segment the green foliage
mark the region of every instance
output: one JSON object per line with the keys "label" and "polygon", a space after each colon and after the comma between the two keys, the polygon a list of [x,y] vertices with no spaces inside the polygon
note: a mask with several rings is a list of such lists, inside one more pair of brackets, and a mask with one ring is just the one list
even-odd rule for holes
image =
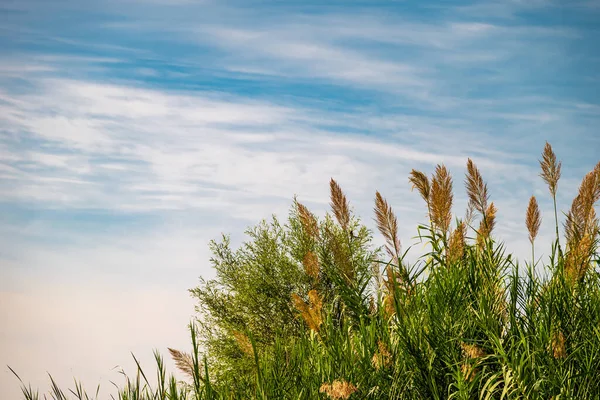
{"label": "green foliage", "polygon": [[[293,293],[305,298],[310,289],[315,289],[320,293],[326,304],[333,304],[339,322],[342,311],[357,317],[368,311],[367,289],[370,282],[370,269],[375,253],[367,248],[372,238],[370,232],[355,218],[351,218],[349,228],[353,235],[341,229],[328,215],[318,226],[318,237],[311,236],[302,225],[298,211],[298,203],[295,202],[286,225],[282,225],[275,216],[270,222],[264,221],[246,232],[249,238],[238,250],[232,250],[229,237],[224,236],[220,242],[212,241],[210,245],[213,255],[211,261],[217,276],[211,280],[201,280],[201,285],[190,291],[197,300],[198,322],[202,346],[209,355],[209,366],[216,380],[230,388],[249,390],[254,385],[253,374],[255,366],[253,361],[239,344],[239,337],[252,335],[259,351],[273,345],[277,338],[298,338],[302,333],[305,325],[291,302]],[[319,270],[317,278],[307,274],[303,265],[305,255],[309,252],[319,255]],[[345,302],[340,299],[339,295],[344,296]]]}
{"label": "green foliage", "polygon": [[[376,206],[378,228],[386,239],[389,258],[373,247],[371,232],[349,213],[347,200],[335,182],[331,181],[333,214],[319,222],[296,200],[284,226],[274,217],[247,231],[249,239],[234,251],[227,236],[211,244],[215,279],[203,280],[191,293],[198,300],[198,319],[190,326],[192,356],[178,355],[191,380],[187,383],[166,379],[161,357],[155,354],[158,368],[156,389],[152,389],[139,364],[135,381],[127,377],[125,387],[118,390],[118,399],[347,399],[600,399],[600,283],[598,247],[598,222],[592,209],[600,196],[600,166],[588,175],[570,212],[571,224],[582,223],[584,235],[566,237],[564,253],[557,236],[547,265],[520,264],[492,236],[496,210],[492,203],[487,206],[487,189],[478,170],[469,159],[468,194],[477,213],[457,222],[454,232],[449,229],[451,193],[435,182],[430,197],[428,177],[414,170],[413,179],[433,216],[427,225],[418,226],[418,239],[427,242],[431,250],[409,266],[400,253],[393,210],[378,194]],[[433,180],[452,187],[447,170],[439,167]],[[549,172],[556,161],[548,144],[545,158]],[[52,399],[67,398],[52,380]],[[37,399],[37,394],[23,384],[24,398]],[[76,384],[75,398],[88,399],[87,394]],[[538,231],[528,222],[532,247]],[[560,174],[549,174],[554,192]],[[479,228],[474,228],[474,217],[480,218]]]}

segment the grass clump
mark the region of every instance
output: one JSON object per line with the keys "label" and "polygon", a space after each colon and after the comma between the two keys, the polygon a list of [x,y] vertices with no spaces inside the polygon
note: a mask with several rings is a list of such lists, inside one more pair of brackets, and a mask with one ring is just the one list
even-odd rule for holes
{"label": "grass clump", "polygon": [[[447,167],[438,164],[431,178],[414,169],[408,178],[425,202],[429,222],[418,226],[418,238],[429,243],[427,252],[411,265],[407,261],[398,236],[398,221],[389,202],[376,191],[374,209],[376,225],[386,245],[374,249],[372,233],[352,214],[350,204],[337,182],[330,180],[332,214],[320,220],[296,199],[285,225],[275,218],[246,231],[250,240],[234,251],[227,236],[211,243],[216,276],[190,291],[197,300],[198,319],[190,324],[191,352],[169,349],[177,367],[186,375],[187,383],[166,378],[161,357],[157,354],[157,383],[152,388],[142,369],[117,392],[117,399],[401,399],[583,399],[600,398],[600,285],[598,243],[600,230],[595,208],[600,198],[600,163],[585,177],[566,217],[564,250],[560,242],[556,195],[562,167],[548,143],[539,162],[555,206],[556,235],[548,262],[535,262],[535,241],[543,220],[535,196],[524,210],[524,221],[532,248],[532,261],[520,265],[493,236],[498,209],[491,200],[483,175],[472,160],[468,159],[465,184],[470,206],[462,219],[452,214],[453,180]],[[67,398],[52,380],[52,399]],[[39,398],[29,387],[22,386],[25,399]],[[70,393],[80,400],[89,398],[80,387]]]}

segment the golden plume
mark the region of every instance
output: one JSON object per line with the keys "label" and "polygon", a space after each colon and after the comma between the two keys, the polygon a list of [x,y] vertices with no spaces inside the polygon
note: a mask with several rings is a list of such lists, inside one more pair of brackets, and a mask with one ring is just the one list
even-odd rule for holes
{"label": "golden plume", "polygon": [[471,207],[480,212],[484,217],[488,207],[487,204],[489,197],[487,189],[487,184],[485,184],[481,175],[478,169],[471,159],[469,158],[467,163],[466,186],[469,199],[469,203]]}
{"label": "golden plume", "polygon": [[237,331],[233,331],[233,335],[239,347],[242,351],[244,353],[249,356],[253,356],[254,352],[252,344],[250,340],[244,333]]}
{"label": "golden plume", "polygon": [[330,180],[331,202],[330,204],[335,217],[344,230],[347,230],[348,226],[350,222],[350,214],[348,202],[346,197],[337,182],[333,178]]}
{"label": "golden plume", "polygon": [[531,196],[528,206],[526,214],[526,226],[528,230],[529,234],[529,239],[532,245],[538,234],[541,223],[541,217],[537,201],[535,196]]}
{"label": "golden plume", "polygon": [[461,343],[461,347],[465,355],[468,359],[472,359],[484,357],[485,353],[483,349],[478,346],[473,344]]}
{"label": "golden plume", "polygon": [[465,376],[468,381],[472,381],[474,379],[477,369],[475,366],[477,359],[485,356],[484,350],[478,346],[465,343],[461,343],[461,347],[464,353],[466,359],[461,366],[461,370]]}
{"label": "golden plume", "polygon": [[551,344],[552,353],[554,358],[562,358],[566,357],[565,339],[564,335],[560,330],[552,335]]}
{"label": "golden plume", "polygon": [[587,234],[577,243],[577,246],[570,248],[570,249],[566,256],[565,269],[567,277],[571,283],[580,280],[584,277],[590,266],[591,257],[593,252],[593,247],[594,243],[591,235]]}
{"label": "golden plume", "polygon": [[480,224],[478,232],[477,240],[480,247],[483,247],[485,240],[490,238],[495,225],[497,209],[492,201],[489,205],[485,211],[484,216]]}
{"label": "golden plume", "polygon": [[567,216],[567,220],[565,226],[567,241],[567,246],[576,244],[586,234],[591,234],[597,226],[597,222],[594,206],[600,199],[600,162],[594,169],[587,174],[583,179],[579,189],[578,194],[573,201],[571,208]]}
{"label": "golden plume", "polygon": [[372,364],[375,369],[378,370],[382,367],[386,368],[390,366],[392,362],[392,356],[384,342],[380,340],[378,342],[378,350],[374,354],[371,361]]}
{"label": "golden plume", "polygon": [[353,393],[357,391],[357,387],[351,383],[341,380],[335,380],[332,384],[327,383],[323,383],[320,388],[319,392],[324,393],[330,398],[334,400],[345,400],[349,398]]}
{"label": "golden plume", "polygon": [[456,228],[451,235],[449,240],[447,257],[448,259],[448,263],[452,264],[462,259],[464,254],[466,230],[464,222],[460,222]]}
{"label": "golden plume", "polygon": [[552,149],[551,145],[547,141],[542,154],[542,160],[539,161],[542,171],[540,175],[547,184],[552,195],[556,197],[557,184],[561,176],[561,162],[557,162],[556,156]]}
{"label": "golden plume", "polygon": [[397,259],[400,253],[400,241],[398,235],[398,228],[397,219],[391,207],[378,191],[376,193],[374,212],[375,211],[377,225],[379,230],[386,240],[386,249],[390,257]]}
{"label": "golden plume", "polygon": [[430,196],[431,200],[431,208],[432,220],[437,227],[445,234],[448,232],[452,217],[451,212],[453,199],[452,186],[452,180],[448,171],[444,165],[437,165],[432,181]]}
{"label": "golden plume", "polygon": [[296,309],[300,312],[303,318],[311,330],[318,332],[322,321],[322,299],[315,289],[308,291],[309,302],[307,303],[299,296],[296,293],[292,294],[292,300]]}
{"label": "golden plume", "polygon": [[598,218],[595,211],[594,206],[600,199],[600,163],[598,163],[593,170],[586,174],[580,186],[578,194],[573,201],[565,223],[565,234],[567,241],[566,272],[571,279],[581,279],[589,269],[590,259],[594,249],[600,229]]}
{"label": "golden plume", "polygon": [[320,268],[318,258],[316,254],[312,251],[308,251],[305,255],[302,262],[305,270],[306,274],[317,280],[319,277]]}
{"label": "golden plume", "polygon": [[409,182],[413,184],[411,189],[417,188],[421,196],[426,202],[429,206],[430,198],[430,184],[427,176],[423,173],[417,170],[413,169],[409,176]]}
{"label": "golden plume", "polygon": [[171,356],[175,363],[175,366],[182,372],[188,376],[193,379],[194,377],[194,367],[193,358],[190,354],[182,352],[176,349],[168,348],[169,353],[170,352]]}
{"label": "golden plume", "polygon": [[317,239],[319,236],[319,228],[316,219],[313,214],[309,211],[307,207],[302,204],[297,202],[298,213],[301,224],[304,230],[308,235],[314,239]]}

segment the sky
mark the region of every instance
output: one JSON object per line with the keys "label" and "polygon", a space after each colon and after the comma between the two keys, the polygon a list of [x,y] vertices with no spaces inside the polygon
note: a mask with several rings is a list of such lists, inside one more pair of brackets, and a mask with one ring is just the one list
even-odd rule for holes
{"label": "sky", "polygon": [[151,370],[153,348],[167,356],[167,347],[189,350],[186,325],[194,313],[194,301],[186,291],[212,275],[208,242],[226,232],[238,246],[245,229],[274,214],[285,218],[295,196],[322,218],[328,208],[328,179],[335,178],[366,225],[373,229],[373,201],[376,189],[389,201],[398,216],[402,246],[422,249],[415,237],[417,223],[425,221],[425,208],[417,193],[411,191],[407,176],[413,167],[430,174],[438,163],[444,163],[454,176],[456,216],[463,216],[466,204],[463,182],[468,156],[478,165],[499,210],[496,237],[523,262],[531,254],[523,218],[529,197],[536,194],[542,210],[543,221],[536,254],[547,258],[553,230],[552,200],[539,174],[538,158],[547,140],[564,164],[558,195],[558,207],[566,212],[582,178],[600,160],[600,2],[592,0],[423,1],[127,0],[0,0],[0,398],[19,398],[19,384],[6,365],[43,392],[48,389],[48,372],[66,387],[77,377],[93,392],[99,382],[106,397],[111,391],[110,381],[121,382],[116,365],[134,373],[131,351]]}

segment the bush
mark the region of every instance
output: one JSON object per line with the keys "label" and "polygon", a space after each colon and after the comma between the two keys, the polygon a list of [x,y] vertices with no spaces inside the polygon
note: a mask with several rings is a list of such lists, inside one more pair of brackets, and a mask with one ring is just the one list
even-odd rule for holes
{"label": "bush", "polygon": [[467,164],[466,186],[469,199],[468,215],[452,222],[453,182],[447,169],[439,164],[431,178],[414,169],[408,178],[424,200],[429,222],[418,227],[419,238],[429,243],[429,251],[409,266],[398,240],[397,220],[389,203],[377,192],[375,198],[375,219],[387,245],[373,249],[372,235],[351,212],[347,199],[335,181],[330,181],[332,214],[320,221],[295,199],[288,221],[283,226],[275,217],[246,232],[251,239],[234,252],[227,237],[211,244],[216,277],[190,291],[198,301],[198,320],[189,326],[194,346],[190,354],[170,349],[178,367],[189,376],[189,384],[165,379],[159,354],[159,385],[153,390],[141,371],[145,384],[129,382],[118,394],[120,399],[249,399],[384,398],[407,399],[521,399],[597,398],[600,391],[600,284],[598,248],[599,226],[594,207],[600,198],[600,163],[585,177],[566,217],[564,240],[561,245],[556,206],[557,185],[560,178],[560,164],[547,143],[540,162],[544,179],[554,200],[556,235],[548,263],[536,262],[534,248],[541,218],[535,197],[530,198],[525,220],[532,248],[532,261],[521,265],[492,237],[497,210],[489,198],[483,177],[471,159]]}

